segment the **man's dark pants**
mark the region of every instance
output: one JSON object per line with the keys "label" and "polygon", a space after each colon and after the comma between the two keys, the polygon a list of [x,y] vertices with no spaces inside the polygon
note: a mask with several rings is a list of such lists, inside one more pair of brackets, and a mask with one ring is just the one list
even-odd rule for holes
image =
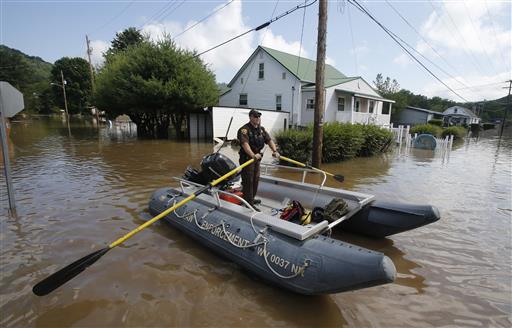
{"label": "man's dark pants", "polygon": [[[260,161],[255,161],[250,165],[244,168],[241,173],[242,179],[242,185],[243,197],[250,205],[254,205],[254,199],[257,192],[260,174]],[[240,158],[240,164],[243,164],[245,161]]]}

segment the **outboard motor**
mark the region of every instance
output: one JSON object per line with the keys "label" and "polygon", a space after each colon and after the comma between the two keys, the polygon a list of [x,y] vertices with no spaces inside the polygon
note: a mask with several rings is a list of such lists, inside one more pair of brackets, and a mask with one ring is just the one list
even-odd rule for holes
{"label": "outboard motor", "polygon": [[[233,161],[226,156],[220,153],[215,153],[204,156],[200,164],[201,166],[201,171],[197,171],[191,167],[188,167],[184,174],[184,178],[190,181],[205,185],[214,180],[218,178],[235,169],[237,166]],[[238,180],[241,172],[239,172],[222,183],[225,184]]]}

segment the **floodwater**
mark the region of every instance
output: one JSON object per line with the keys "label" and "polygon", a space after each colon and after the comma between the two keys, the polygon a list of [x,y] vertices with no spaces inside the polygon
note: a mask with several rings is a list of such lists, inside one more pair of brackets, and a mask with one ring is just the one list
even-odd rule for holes
{"label": "floodwater", "polygon": [[[396,150],[384,155],[322,166],[325,170],[345,176],[344,189],[374,194],[380,199],[433,204],[440,209],[443,218],[434,224],[384,239],[373,240],[337,232],[335,236],[356,244],[385,253],[395,262],[398,274],[395,283],[346,293],[311,297],[300,296],[267,285],[250,277],[240,268],[210,251],[166,224],[158,222],[113,250],[70,282],[45,297],[37,297],[30,291],[34,284],[65,265],[108,244],[148,219],[147,202],[154,189],[173,184],[172,176],[181,176],[189,163],[197,166],[202,156],[212,151],[212,143],[183,143],[172,141],[138,141],[129,129],[98,129],[85,123],[73,123],[70,138],[65,124],[59,121],[35,120],[13,123],[9,147],[17,206],[17,215],[9,215],[4,175],[0,181],[1,272],[0,291],[0,327],[133,326],[210,326],[253,327],[257,326],[374,327],[510,327],[512,323],[511,166],[512,142],[510,135],[500,140],[494,130],[455,146],[449,154],[422,150]],[[235,158],[235,150],[227,147],[222,151]],[[339,182],[329,181],[332,187]]]}

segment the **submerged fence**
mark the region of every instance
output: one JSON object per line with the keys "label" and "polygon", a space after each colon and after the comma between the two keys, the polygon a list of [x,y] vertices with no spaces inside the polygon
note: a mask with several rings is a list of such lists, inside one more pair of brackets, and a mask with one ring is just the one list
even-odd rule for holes
{"label": "submerged fence", "polygon": [[[413,137],[410,133],[410,126],[406,126],[400,125],[398,127],[394,127],[391,123],[390,129],[393,133],[395,141],[400,151],[402,147],[408,149],[412,148],[414,140],[419,134],[415,134]],[[438,152],[443,151],[443,152],[447,151],[451,151],[453,145],[454,135],[449,135],[444,138],[435,138],[436,144],[434,151]]]}

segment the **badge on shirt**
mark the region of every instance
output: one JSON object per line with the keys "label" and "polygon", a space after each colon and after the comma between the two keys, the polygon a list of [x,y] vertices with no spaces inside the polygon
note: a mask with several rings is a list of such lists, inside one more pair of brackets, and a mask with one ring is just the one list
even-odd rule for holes
{"label": "badge on shirt", "polygon": [[243,128],[245,129],[241,129],[241,133],[245,135],[246,134],[248,133],[247,129]]}

